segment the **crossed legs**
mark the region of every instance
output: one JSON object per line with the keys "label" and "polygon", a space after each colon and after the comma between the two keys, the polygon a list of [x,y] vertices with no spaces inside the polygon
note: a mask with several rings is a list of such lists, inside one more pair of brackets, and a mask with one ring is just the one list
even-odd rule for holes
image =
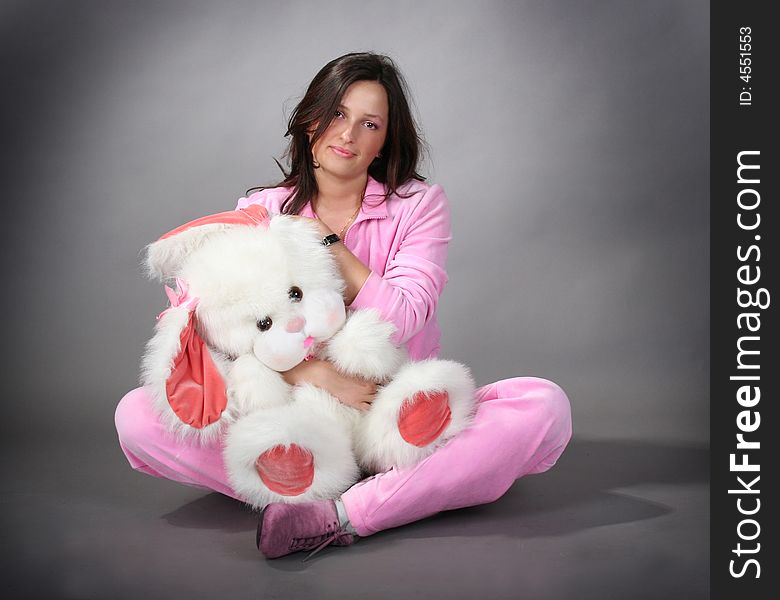
{"label": "crossed legs", "polygon": [[[349,518],[358,535],[365,536],[427,517],[442,511],[492,502],[504,494],[516,479],[527,474],[540,473],[553,466],[571,438],[571,420],[569,400],[559,386],[547,380],[531,377],[519,377],[495,382],[477,390],[478,407],[473,425],[417,465],[401,469],[394,468],[357,483],[342,495],[341,500]],[[118,404],[115,419],[120,444],[132,467],[144,473],[211,490],[242,500],[228,484],[220,443],[209,445],[180,441],[163,429],[153,412],[147,390],[139,388],[128,393]]]}

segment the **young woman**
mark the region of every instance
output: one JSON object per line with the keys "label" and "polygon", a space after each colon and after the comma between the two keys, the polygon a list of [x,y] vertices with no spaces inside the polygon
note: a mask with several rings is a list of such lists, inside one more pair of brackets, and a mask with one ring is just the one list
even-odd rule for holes
{"label": "young woman", "polygon": [[[315,77],[289,120],[289,173],[277,187],[265,188],[239,200],[238,208],[259,203],[273,213],[285,213],[312,220],[326,239],[346,282],[345,303],[352,308],[374,307],[396,327],[395,341],[405,346],[413,360],[438,356],[440,333],[436,317],[438,299],[447,280],[445,262],[451,234],[448,201],[440,185],[427,185],[417,171],[421,140],[408,104],[403,78],[389,57],[371,53],[350,53],[329,62]],[[478,408],[473,425],[416,466],[377,474],[354,485],[337,500],[303,504],[271,504],[263,511],[258,528],[257,545],[268,558],[329,545],[347,545],[362,537],[451,509],[491,502],[502,496],[519,476],[547,471],[561,455],[571,436],[570,404],[565,394],[556,384],[541,378],[523,377],[499,381],[478,389]],[[121,446],[132,466],[139,471],[235,496],[227,481],[220,446],[185,445],[167,434],[154,416],[147,391],[141,387],[126,394],[116,410],[116,425]],[[311,359],[283,374],[290,384],[310,382],[328,391],[342,402],[363,411],[371,406],[376,384],[342,375],[328,363]],[[438,415],[420,414],[421,427],[439,428]]]}

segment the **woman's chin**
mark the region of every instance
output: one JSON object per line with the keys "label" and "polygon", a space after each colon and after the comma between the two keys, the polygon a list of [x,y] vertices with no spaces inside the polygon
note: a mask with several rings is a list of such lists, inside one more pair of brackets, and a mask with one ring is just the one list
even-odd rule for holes
{"label": "woman's chin", "polygon": [[340,163],[335,160],[327,161],[325,164],[321,163],[319,168],[315,172],[319,171],[323,174],[334,178],[350,180],[366,173],[368,168],[362,170],[356,162],[348,162],[342,159]]}

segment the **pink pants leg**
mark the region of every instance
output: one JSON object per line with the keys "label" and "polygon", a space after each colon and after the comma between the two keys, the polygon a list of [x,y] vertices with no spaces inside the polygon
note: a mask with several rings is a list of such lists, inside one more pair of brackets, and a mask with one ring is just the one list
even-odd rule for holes
{"label": "pink pants leg", "polygon": [[[554,465],[572,436],[569,400],[559,386],[544,379],[524,377],[504,380],[480,388],[477,393],[479,404],[474,424],[422,462],[410,468],[390,470],[358,483],[342,495],[342,501],[352,524],[359,535],[364,536],[421,519],[441,511],[492,502],[505,493],[516,479],[527,474],[540,473]],[[116,423],[120,444],[132,467],[142,472],[187,484],[207,488],[237,498],[227,481],[220,444],[205,446],[180,442],[163,430],[152,411],[148,392],[141,387],[128,393],[120,402],[116,412]]]}
{"label": "pink pants leg", "polygon": [[138,388],[131,391],[122,398],[115,412],[115,423],[118,434],[120,445],[130,464],[134,469],[144,473],[197,487],[213,490],[240,500],[228,483],[222,456],[222,445],[218,443],[211,445],[183,442],[166,431],[153,412],[151,395],[146,388]]}

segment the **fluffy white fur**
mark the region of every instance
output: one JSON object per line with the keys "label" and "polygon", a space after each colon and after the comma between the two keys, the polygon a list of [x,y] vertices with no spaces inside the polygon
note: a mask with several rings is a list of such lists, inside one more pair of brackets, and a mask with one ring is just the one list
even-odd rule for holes
{"label": "fluffy white fur", "polygon": [[343,373],[378,381],[387,381],[396,373],[406,357],[404,351],[390,343],[390,339],[395,330],[393,325],[381,319],[377,310],[372,308],[353,312],[342,329],[330,339],[323,356],[334,363]]}
{"label": "fluffy white fur", "polygon": [[[190,295],[199,299],[195,314],[198,330],[224,378],[227,391],[227,407],[218,421],[199,430],[181,422],[168,404],[165,387],[188,315],[185,308],[170,308],[159,322],[142,362],[142,382],[152,388],[156,409],[168,430],[207,442],[226,434],[224,456],[230,482],[237,493],[255,508],[274,502],[301,502],[338,496],[358,479],[361,467],[374,471],[417,463],[469,425],[474,408],[474,384],[465,366],[449,361],[408,362],[404,352],[392,344],[393,325],[382,320],[377,310],[359,310],[345,315],[341,295],[345,286],[329,249],[322,245],[315,229],[303,221],[276,215],[267,228],[233,225],[209,225],[196,227],[150,245],[147,250],[147,272],[163,281],[177,277],[188,283]],[[332,361],[341,372],[383,383],[370,410],[364,413],[345,406],[323,390],[307,385],[292,388],[274,368],[289,368],[315,349],[317,357]],[[315,473],[312,485],[299,496],[281,496],[266,488],[255,469],[256,458],[276,445],[288,446],[294,443],[309,450],[314,455]],[[420,391],[447,391],[452,419],[440,437],[421,449],[406,442],[398,431],[397,421],[402,405]],[[299,302],[290,298],[295,287],[304,295]],[[272,321],[272,328],[261,332],[258,323]]]}

